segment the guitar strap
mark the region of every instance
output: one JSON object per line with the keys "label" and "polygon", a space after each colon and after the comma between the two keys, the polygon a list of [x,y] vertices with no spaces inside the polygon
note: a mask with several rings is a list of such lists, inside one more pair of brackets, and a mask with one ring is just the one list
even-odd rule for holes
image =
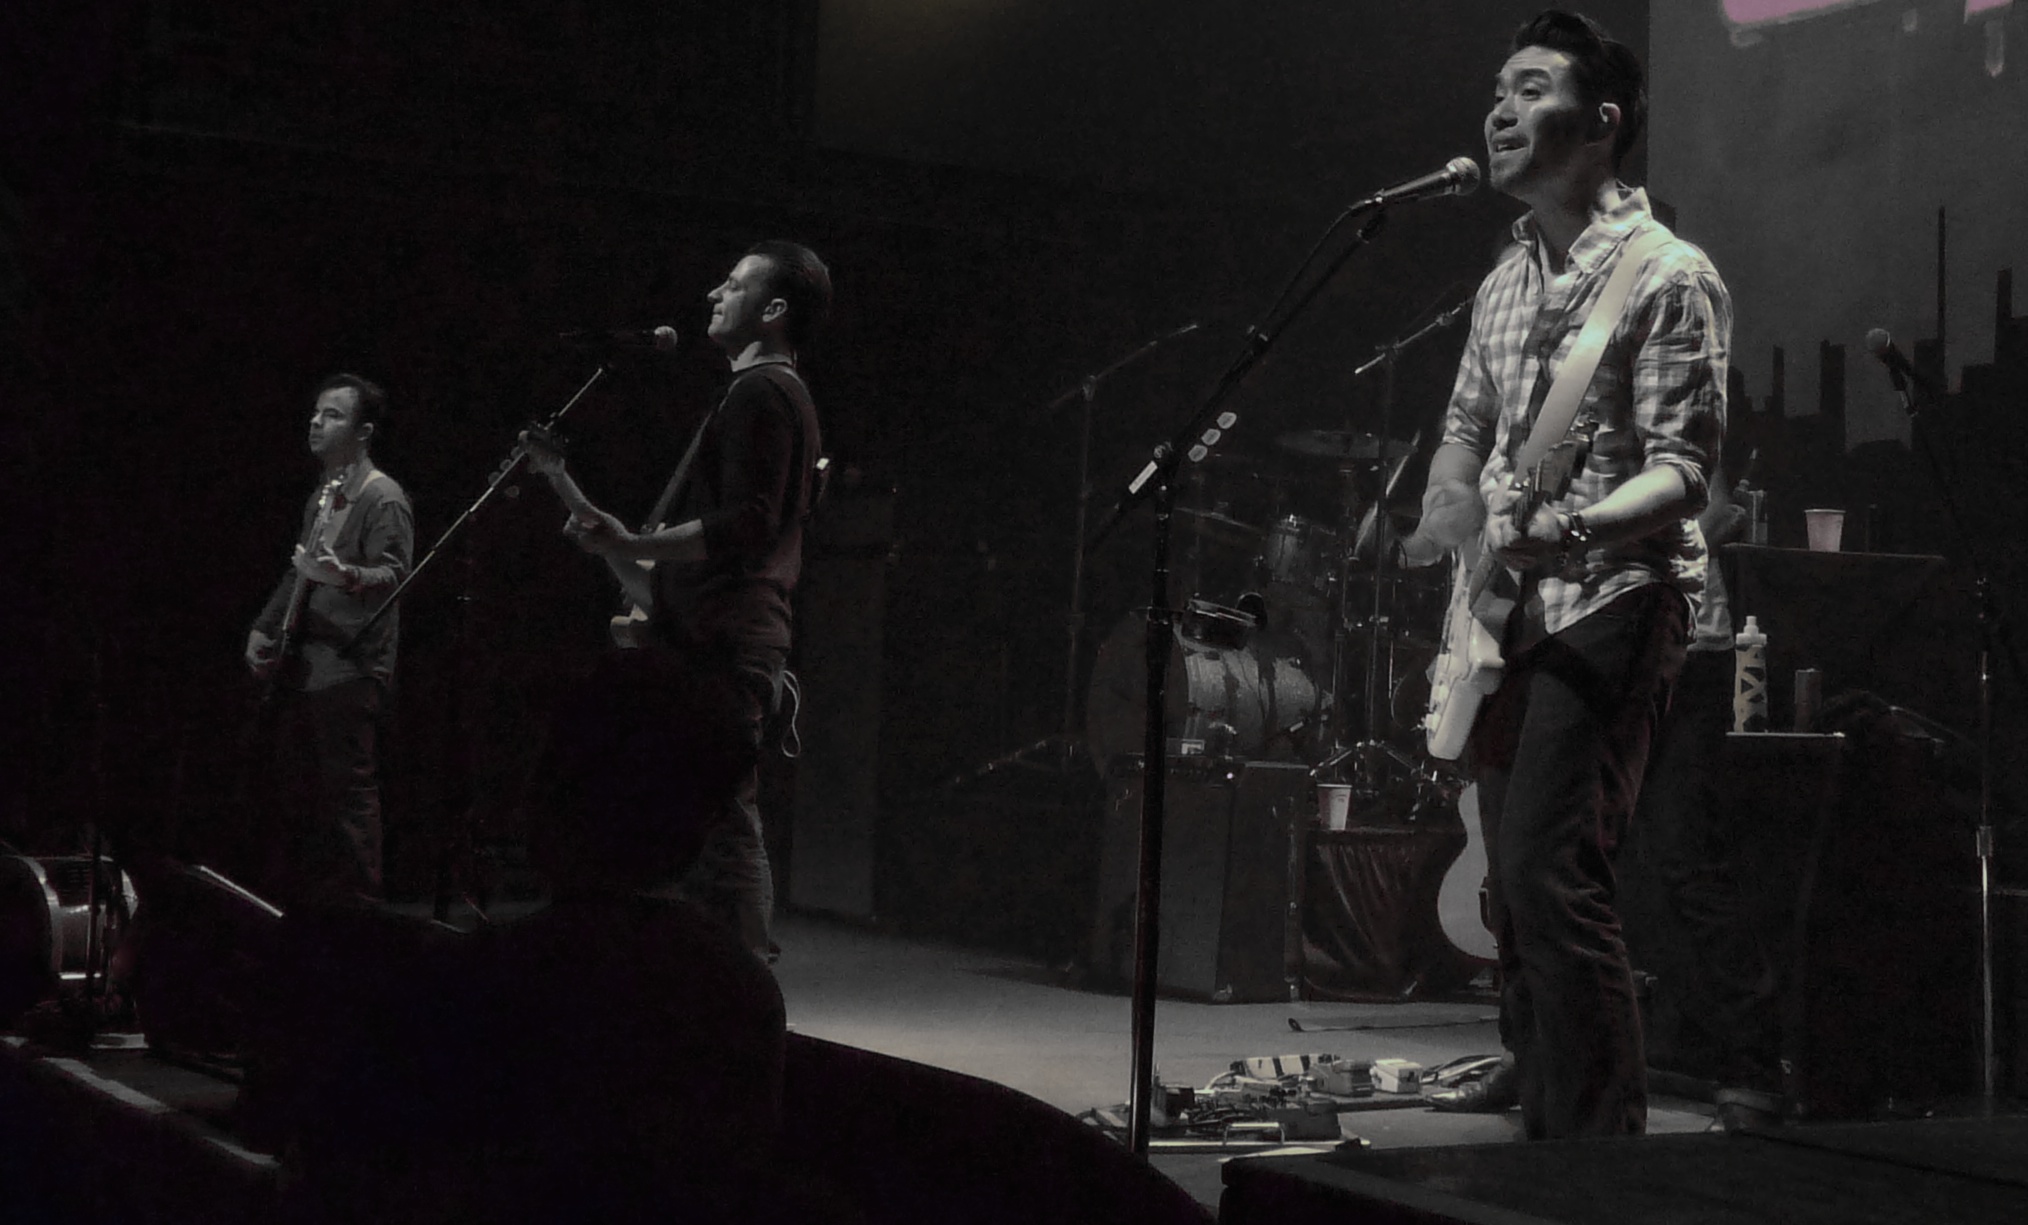
{"label": "guitar strap", "polygon": [[729,395],[728,388],[727,397],[723,397],[705,414],[668,482],[659,496],[643,527],[643,531],[653,531],[664,525],[669,512],[682,492],[706,432]]}
{"label": "guitar strap", "polygon": [[1528,471],[1568,434],[1604,353],[1604,349],[1625,308],[1638,271],[1646,258],[1674,236],[1659,223],[1654,221],[1639,237],[1624,241],[1611,276],[1590,311],[1579,336],[1548,391],[1534,425],[1513,467],[1516,473]]}
{"label": "guitar strap", "polygon": [[[662,525],[684,488],[707,429],[731,395],[729,386],[726,393],[704,417],[656,503],[645,526],[648,531]],[[755,375],[765,377],[769,371],[776,369],[800,385],[802,381],[800,374],[791,366],[780,363],[771,363],[751,368]],[[801,471],[807,439],[800,428],[797,434],[793,469]]]}
{"label": "guitar strap", "polygon": [[344,497],[344,505],[333,514],[327,523],[324,534],[326,540],[334,544],[338,540],[351,513],[366,489],[376,481],[384,477],[384,473],[376,467],[364,480],[360,481],[357,488],[347,492]]}

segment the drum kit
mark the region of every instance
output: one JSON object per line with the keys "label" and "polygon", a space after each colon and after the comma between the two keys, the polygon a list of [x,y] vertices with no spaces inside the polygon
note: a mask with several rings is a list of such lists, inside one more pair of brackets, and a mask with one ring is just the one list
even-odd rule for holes
{"label": "drum kit", "polygon": [[[1410,818],[1426,807],[1453,805],[1463,782],[1423,751],[1422,719],[1444,614],[1446,571],[1376,567],[1371,538],[1389,539],[1416,510],[1415,500],[1388,499],[1389,475],[1415,450],[1412,443],[1349,431],[1315,430],[1280,434],[1271,457],[1218,454],[1184,468],[1176,490],[1171,607],[1177,609],[1166,708],[1172,754],[1310,762],[1319,780],[1347,782],[1364,814]],[[1122,620],[1100,647],[1086,699],[1086,744],[1102,773],[1115,756],[1141,750],[1145,686],[1145,616],[1135,611]]]}

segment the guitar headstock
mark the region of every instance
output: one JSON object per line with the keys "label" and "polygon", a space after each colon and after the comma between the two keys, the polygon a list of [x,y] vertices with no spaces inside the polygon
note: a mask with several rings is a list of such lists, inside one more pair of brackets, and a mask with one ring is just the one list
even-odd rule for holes
{"label": "guitar headstock", "polygon": [[316,512],[318,516],[326,516],[331,512],[349,477],[349,468],[330,477],[319,488]]}
{"label": "guitar headstock", "polygon": [[530,423],[519,435],[519,449],[527,455],[532,469],[545,473],[561,471],[566,463],[569,441],[558,432],[538,423]]}

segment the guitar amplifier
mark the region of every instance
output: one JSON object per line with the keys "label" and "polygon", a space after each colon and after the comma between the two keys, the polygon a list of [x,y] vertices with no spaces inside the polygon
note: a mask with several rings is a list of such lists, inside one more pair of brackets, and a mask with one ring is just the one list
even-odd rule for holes
{"label": "guitar amplifier", "polygon": [[[1157,982],[1162,991],[1217,1002],[1270,1002],[1294,999],[1300,980],[1301,835],[1314,810],[1314,786],[1307,764],[1173,755],[1167,763]],[[1113,759],[1109,775],[1089,966],[1096,980],[1132,984],[1142,796],[1142,757],[1126,754]]]}

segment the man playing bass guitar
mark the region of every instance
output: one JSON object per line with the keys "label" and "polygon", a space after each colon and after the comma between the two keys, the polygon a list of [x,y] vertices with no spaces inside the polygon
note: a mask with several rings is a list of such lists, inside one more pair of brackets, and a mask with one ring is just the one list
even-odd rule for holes
{"label": "man playing bass guitar", "polygon": [[[1512,614],[1492,630],[1504,661],[1468,742],[1485,835],[1502,976],[1502,1023],[1529,1138],[1638,1133],[1646,1127],[1645,1067],[1633,983],[1615,905],[1614,856],[1638,794],[1651,739],[1683,661],[1691,609],[1708,561],[1695,521],[1723,433],[1731,310],[1728,293],[1703,252],[1669,234],[1651,214],[1645,193],[1618,181],[1619,164],[1644,127],[1646,96],[1639,60],[1588,18],[1551,10],[1523,24],[1497,77],[1485,128],[1491,184],[1531,207],[1513,228],[1514,241],[1482,284],[1416,531],[1399,545],[1404,564],[1427,565],[1476,540],[1511,581]],[[1561,491],[1542,488],[1516,464],[1559,373],[1571,357],[1624,252],[1635,248],[1619,311],[1601,311],[1603,344],[1564,442],[1581,460]]]}
{"label": "man playing bass guitar", "polygon": [[291,563],[250,630],[243,658],[264,686],[273,721],[279,824],[262,831],[264,862],[257,868],[264,891],[287,905],[343,903],[380,892],[382,832],[378,766],[380,730],[397,660],[398,612],[391,609],[364,641],[348,645],[409,571],[413,549],[413,514],[405,491],[370,459],[370,448],[386,417],[387,397],[379,386],[353,374],[327,378],[316,392],[307,445],[323,467],[320,485],[309,501]]}

